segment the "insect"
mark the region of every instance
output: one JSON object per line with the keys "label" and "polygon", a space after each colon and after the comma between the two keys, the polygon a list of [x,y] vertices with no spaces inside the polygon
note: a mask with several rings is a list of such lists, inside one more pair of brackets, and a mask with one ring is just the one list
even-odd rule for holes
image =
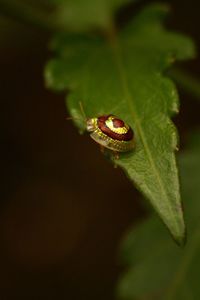
{"label": "insect", "polygon": [[86,123],[86,130],[90,133],[90,137],[97,143],[101,146],[102,153],[106,148],[112,150],[117,160],[120,152],[128,152],[134,149],[135,143],[134,133],[131,127],[124,122],[124,121],[117,117],[111,114],[107,115],[103,115],[98,117],[86,118],[83,108],[80,102],[80,107]]}
{"label": "insect", "polygon": [[130,126],[125,123],[126,122],[111,114],[109,115],[105,115],[98,117],[87,119],[86,124],[87,131],[89,132],[92,139],[103,147],[102,149],[107,148],[113,151],[115,154],[119,152],[126,152],[131,151],[134,147],[135,143],[133,131]]}

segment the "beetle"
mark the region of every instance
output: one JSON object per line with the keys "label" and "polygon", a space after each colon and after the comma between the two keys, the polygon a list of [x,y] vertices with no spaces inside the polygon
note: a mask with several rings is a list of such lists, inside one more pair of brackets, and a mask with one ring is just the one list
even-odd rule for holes
{"label": "beetle", "polygon": [[92,139],[103,147],[102,149],[106,148],[112,150],[116,154],[120,152],[127,152],[133,150],[135,143],[134,134],[132,128],[119,118],[111,114],[107,115],[104,115],[97,117],[87,119],[86,124],[87,131],[89,132]]}
{"label": "beetle", "polygon": [[97,143],[101,146],[102,153],[106,148],[112,150],[114,154],[117,160],[120,152],[128,152],[134,149],[135,145],[135,141],[134,132],[131,127],[118,117],[112,114],[104,115],[97,117],[87,118],[84,112],[83,108],[82,103],[78,103],[80,104],[80,108],[86,124],[86,130],[90,133],[90,137]]}

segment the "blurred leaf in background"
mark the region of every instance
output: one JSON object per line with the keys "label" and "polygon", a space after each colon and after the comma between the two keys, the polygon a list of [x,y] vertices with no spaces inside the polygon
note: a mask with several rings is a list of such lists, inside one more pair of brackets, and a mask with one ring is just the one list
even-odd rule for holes
{"label": "blurred leaf in background", "polygon": [[124,4],[131,2],[135,2],[136,0],[86,0],[53,0],[54,3],[58,5],[57,8],[57,18],[62,26],[62,27],[70,30],[71,31],[81,31],[98,28],[105,29],[109,28],[113,23],[113,13]]}
{"label": "blurred leaf in background", "polygon": [[185,207],[188,230],[188,241],[186,246],[181,249],[174,245],[166,234],[165,228],[161,226],[159,220],[154,216],[130,232],[123,245],[122,255],[121,259],[128,269],[122,278],[119,284],[119,298],[127,300],[142,299],[154,300],[158,299],[167,300],[194,300],[200,299],[200,288],[199,284],[200,272],[200,257],[199,253],[200,249],[200,154],[200,135],[198,132],[193,138],[190,149],[186,151],[180,156],[181,178],[183,189],[183,197],[185,201]]}
{"label": "blurred leaf in background", "polygon": [[[82,102],[87,118],[112,113],[121,118],[131,125],[135,132],[136,148],[132,153],[121,154],[120,159],[114,162],[123,168],[129,177],[149,200],[171,232],[175,240],[180,244],[184,242],[185,230],[179,188],[179,184],[174,151],[177,146],[177,135],[176,130],[169,117],[178,112],[179,107],[176,89],[172,81],[161,74],[170,66],[175,59],[186,59],[194,56],[194,46],[190,39],[179,34],[168,31],[163,28],[162,22],[168,11],[168,6],[159,4],[148,6],[129,23],[123,31],[117,34],[112,28],[108,27],[106,33],[108,40],[100,36],[62,33],[56,35],[52,43],[52,48],[56,57],[48,63],[46,70],[46,81],[48,86],[56,90],[64,90],[69,89],[70,93],[67,98],[67,106],[72,116],[83,121],[77,123],[80,129],[85,130],[85,125],[79,103]],[[114,8],[113,2],[108,2],[110,7]],[[66,5],[72,1],[65,1]],[[78,16],[82,18],[80,10]],[[88,5],[92,2],[87,0]],[[78,5],[79,1],[73,6]]]}

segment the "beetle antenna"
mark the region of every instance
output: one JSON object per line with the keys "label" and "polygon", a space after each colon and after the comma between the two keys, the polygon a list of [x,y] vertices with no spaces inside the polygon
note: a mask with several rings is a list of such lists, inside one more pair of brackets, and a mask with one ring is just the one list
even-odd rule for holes
{"label": "beetle antenna", "polygon": [[70,117],[66,117],[65,119],[66,121],[75,120],[73,119],[78,120],[78,118]]}
{"label": "beetle antenna", "polygon": [[74,117],[66,117],[65,120],[75,120],[80,121],[81,119],[82,118]]}
{"label": "beetle antenna", "polygon": [[79,101],[79,104],[81,112],[85,120],[87,120],[87,118],[84,110],[83,105],[81,101]]}
{"label": "beetle antenna", "polygon": [[74,118],[72,117],[65,117],[65,120],[72,120]]}
{"label": "beetle antenna", "polygon": [[[82,102],[80,101],[79,103],[80,109],[82,116],[85,120],[86,121],[87,120],[86,115],[83,108]],[[66,117],[65,120],[74,120],[81,121],[81,118],[77,117]]]}

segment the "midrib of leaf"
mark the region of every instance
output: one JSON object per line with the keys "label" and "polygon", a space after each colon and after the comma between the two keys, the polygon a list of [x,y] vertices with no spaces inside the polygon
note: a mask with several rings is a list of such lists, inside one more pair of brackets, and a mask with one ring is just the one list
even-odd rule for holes
{"label": "midrib of leaf", "polygon": [[175,299],[177,291],[183,281],[185,277],[191,262],[200,244],[200,232],[199,230],[200,222],[197,226],[197,228],[193,234],[192,237],[191,241],[181,260],[180,261],[178,270],[175,273],[172,280],[170,285],[168,288],[165,298],[165,300],[171,300]]}
{"label": "midrib of leaf", "polygon": [[[140,136],[148,159],[152,169],[156,177],[160,187],[161,192],[163,196],[166,200],[166,205],[168,202],[168,197],[161,178],[154,162],[151,151],[150,152],[146,138],[145,133],[142,128],[137,112],[136,108],[135,108],[133,99],[130,92],[129,91],[128,83],[126,73],[123,62],[119,43],[116,36],[114,36],[114,37],[110,39],[113,52],[115,60],[119,73],[121,79],[122,85],[124,92],[126,101],[129,107],[134,119],[137,130]],[[175,217],[174,220],[176,220],[176,217],[170,205],[168,205],[168,208],[171,213]],[[179,226],[177,224],[177,230]]]}

